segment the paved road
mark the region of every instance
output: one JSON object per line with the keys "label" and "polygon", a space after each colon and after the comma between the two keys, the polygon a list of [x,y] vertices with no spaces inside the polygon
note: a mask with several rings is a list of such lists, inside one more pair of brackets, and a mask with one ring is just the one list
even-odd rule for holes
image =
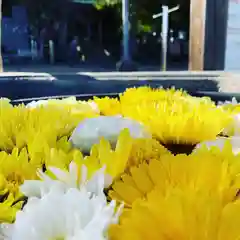
{"label": "paved road", "polygon": [[[16,71],[27,72],[60,72],[65,73],[86,72],[114,72],[117,70],[113,67],[102,67],[99,65],[79,65],[75,67],[70,67],[67,65],[58,65],[40,64],[32,65],[28,64],[30,65],[9,65],[4,67],[6,72],[12,71],[12,72]],[[155,65],[139,65],[138,67],[138,71],[142,72],[143,71],[161,71],[161,66]],[[181,64],[173,64],[169,65],[168,70],[169,71],[176,71],[187,70],[187,65],[188,64],[185,63]]]}
{"label": "paved road", "polygon": [[[201,76],[201,78],[195,78],[187,76],[187,72],[183,72],[180,77],[174,77],[174,72],[167,77],[166,74],[156,73],[157,72],[116,73],[112,72],[108,73],[94,73],[94,76],[91,76],[87,73],[63,75],[49,75],[55,78],[50,78],[45,76],[39,78],[39,73],[36,79],[26,77],[26,71],[25,74],[25,78],[17,78],[15,77],[9,80],[4,77],[0,82],[0,96],[12,99],[26,98],[37,97],[82,94],[93,94],[116,93],[122,92],[127,88],[136,86],[149,85],[153,87],[161,87],[170,88],[168,87],[182,88],[191,92],[198,90],[207,91],[218,91],[217,82],[213,80],[207,80],[207,77]],[[22,73],[8,73],[8,75],[12,75],[14,76]],[[32,77],[32,73],[27,73],[31,75]]]}
{"label": "paved road", "polygon": [[[157,86],[183,88],[192,92],[197,90],[204,91],[218,91],[220,85],[221,90],[225,92],[240,92],[240,86],[239,75],[234,73],[212,72],[199,73],[199,72],[179,72],[174,71],[170,72],[145,72],[141,71],[132,73],[112,72],[114,71],[106,72],[110,69],[84,68],[72,68],[61,66],[56,66],[52,67],[48,66],[26,67],[14,67],[16,66],[7,68],[5,73],[0,74],[0,79],[5,81],[0,81],[0,96],[4,96],[13,99],[48,96],[98,93],[119,92],[123,91],[128,87],[144,85],[149,84],[153,86]],[[38,76],[34,81],[14,81],[9,82],[3,75],[20,75],[19,70],[23,75]],[[220,78],[215,77],[216,76],[224,74],[224,77]],[[16,80],[22,80],[17,78]]]}

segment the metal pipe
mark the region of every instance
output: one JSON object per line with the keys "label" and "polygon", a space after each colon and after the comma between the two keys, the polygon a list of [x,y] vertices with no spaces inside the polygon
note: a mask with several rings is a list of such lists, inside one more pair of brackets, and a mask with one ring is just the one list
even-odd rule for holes
{"label": "metal pipe", "polygon": [[32,60],[34,60],[34,41],[35,40],[31,39],[31,52]]}
{"label": "metal pipe", "polygon": [[[176,11],[180,9],[180,5],[177,5],[177,6],[170,9],[169,9],[168,13],[171,13]],[[157,13],[159,14],[155,14],[152,16],[154,20],[155,19],[163,16],[163,13]]]}
{"label": "metal pipe", "polygon": [[55,60],[54,46],[54,42],[51,40],[49,40],[49,59],[51,64],[54,64]]}
{"label": "metal pipe", "polygon": [[162,50],[161,55],[162,63],[161,61],[162,67],[162,71],[166,71],[167,69],[167,57],[168,39],[168,21],[169,15],[168,6],[162,6]]}
{"label": "metal pipe", "polygon": [[123,61],[128,61],[130,60],[129,47],[129,1],[127,0],[122,0],[122,19],[123,37],[122,41],[123,55]]}

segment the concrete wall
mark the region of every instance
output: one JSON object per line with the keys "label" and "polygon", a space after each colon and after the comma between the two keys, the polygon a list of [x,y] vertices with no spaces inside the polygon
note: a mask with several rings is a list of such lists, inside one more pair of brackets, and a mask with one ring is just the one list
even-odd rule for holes
{"label": "concrete wall", "polygon": [[26,11],[24,7],[14,6],[12,9],[12,16],[11,18],[3,17],[2,22],[2,44],[8,48],[14,50],[28,50],[29,48],[28,35],[28,26],[27,15]]}

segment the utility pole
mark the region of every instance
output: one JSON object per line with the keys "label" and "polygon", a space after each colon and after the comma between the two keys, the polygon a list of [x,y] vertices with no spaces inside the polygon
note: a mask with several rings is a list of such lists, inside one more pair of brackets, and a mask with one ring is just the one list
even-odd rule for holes
{"label": "utility pole", "polygon": [[123,36],[122,42],[123,54],[123,61],[130,61],[129,46],[129,0],[122,0],[122,18]]}
{"label": "utility pole", "polygon": [[154,20],[155,19],[162,17],[162,23],[161,36],[162,43],[161,60],[161,69],[162,71],[166,71],[167,69],[167,59],[168,43],[168,39],[169,21],[169,14],[178,10],[179,10],[180,6],[179,5],[175,7],[170,9],[169,10],[168,6],[162,6],[162,12],[157,14],[155,14],[152,16]]}
{"label": "utility pole", "polygon": [[129,0],[122,0],[122,43],[122,58],[118,64],[117,62],[117,70],[122,71],[137,71],[137,67],[135,63],[132,61],[129,46],[129,39],[130,41],[129,33],[130,29],[129,18]]}

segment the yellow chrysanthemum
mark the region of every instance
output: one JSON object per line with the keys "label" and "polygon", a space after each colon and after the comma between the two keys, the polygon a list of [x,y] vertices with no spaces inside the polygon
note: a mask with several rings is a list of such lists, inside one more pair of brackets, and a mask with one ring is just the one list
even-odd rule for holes
{"label": "yellow chrysanthemum", "polygon": [[89,178],[98,170],[104,166],[106,167],[105,173],[113,179],[123,173],[127,165],[131,151],[132,147],[133,140],[130,135],[128,129],[124,129],[120,134],[116,146],[114,150],[108,140],[102,138],[98,144],[93,145],[89,156],[84,156],[79,149],[72,149],[68,152],[65,152],[60,149],[51,149],[49,152],[48,158],[46,158],[46,167],[48,170],[48,166],[55,167],[68,171],[69,164],[72,160],[78,165],[79,169],[79,175],[81,172],[81,166],[84,165],[88,168],[88,176]]}
{"label": "yellow chrysanthemum", "polygon": [[0,103],[0,143],[0,150],[11,151],[15,147],[21,148],[27,146],[31,155],[32,148],[38,146],[36,151],[39,152],[43,151],[43,147],[40,151],[43,141],[51,147],[55,147],[56,145],[57,139],[63,136],[69,136],[74,128],[78,125],[80,121],[87,117],[93,117],[98,115],[95,111],[85,107],[85,105],[78,105],[64,104],[60,108],[60,104],[49,104],[37,107],[38,108],[26,108],[25,106],[21,105],[14,107],[6,100],[1,100]]}
{"label": "yellow chrysanthemum", "polygon": [[133,140],[131,137],[128,129],[124,129],[120,134],[118,138],[118,140],[115,149],[112,149],[110,142],[103,138],[100,141],[100,143],[93,146],[91,152],[90,156],[87,156],[82,163],[86,165],[86,166],[91,169],[94,165],[95,170],[100,168],[104,166],[106,166],[106,173],[112,177],[116,177],[120,174],[123,173],[127,165],[128,160],[131,152]]}
{"label": "yellow chrysanthemum", "polygon": [[31,180],[32,179],[37,179],[36,173],[37,167],[29,162],[28,157],[27,151],[25,148],[20,151],[16,148],[15,148],[12,153],[13,154],[8,154],[4,151],[0,152],[0,175],[2,179],[1,184],[2,185],[6,184],[6,188],[11,194],[12,192],[13,196],[17,198],[19,195],[19,186],[23,183],[25,179]]}
{"label": "yellow chrysanthemum", "polygon": [[84,119],[87,117],[94,117],[98,115],[93,111],[84,111],[75,107],[69,106],[68,105],[60,107],[49,104],[51,105],[48,105],[29,110],[28,117],[24,120],[30,123],[30,127],[26,126],[25,131],[30,131],[30,137],[34,137],[33,132],[35,129],[35,133],[42,134],[44,133],[49,143],[55,143],[57,138],[64,136],[69,136],[74,128]]}
{"label": "yellow chrysanthemum", "polygon": [[[109,142],[103,138],[101,139],[100,143],[93,146],[90,156],[90,163],[95,158],[100,163],[100,167],[106,165],[106,173],[113,177],[119,176],[119,174],[123,173],[129,169],[129,167],[139,165],[140,163],[147,162],[151,161],[153,159],[157,159],[161,156],[165,154],[170,154],[170,152],[158,142],[153,139],[133,139],[130,135],[128,129],[123,129],[118,137],[118,141],[115,150],[113,150]],[[85,158],[88,159],[88,157]]]}
{"label": "yellow chrysanthemum", "polygon": [[[141,163],[150,161],[153,159],[157,159],[164,154],[169,154],[171,153],[154,139],[132,139],[127,128],[120,133],[117,144],[115,149],[113,149],[109,142],[106,139],[102,138],[99,144],[94,145],[92,148],[89,156],[83,156],[80,150],[76,149],[70,149],[64,145],[64,141],[62,141],[63,147],[57,149],[53,148],[48,151],[48,155],[46,152],[46,157],[45,164],[47,169],[49,165],[52,166],[67,170],[69,165],[72,160],[78,164],[80,168],[82,164],[88,167],[89,178],[96,171],[106,165],[106,173],[114,178],[120,175],[125,171],[127,171],[131,166],[135,166]],[[63,151],[65,146],[66,151]]]}
{"label": "yellow chrysanthemum", "polygon": [[94,103],[96,103],[98,107],[101,114],[107,116],[111,116],[121,114],[121,106],[119,100],[115,98],[111,98],[107,97],[101,98],[94,97]]}
{"label": "yellow chrysanthemum", "polygon": [[[45,143],[44,138],[40,138],[40,136],[36,141],[28,144],[28,149],[29,161],[33,164],[38,166],[40,169],[42,165],[48,166],[49,165],[60,167],[68,166],[69,164],[72,159],[72,151],[75,151],[72,147],[70,142],[68,141],[68,137],[64,136],[65,137],[62,137],[54,143],[54,147],[53,147],[46,142]],[[41,144],[40,146],[39,142],[40,140]]]}
{"label": "yellow chrysanthemum", "polygon": [[140,164],[141,163],[145,162],[149,163],[150,161],[154,159],[158,159],[164,154],[170,154],[170,152],[156,140],[154,139],[134,139],[130,155],[128,162],[128,166],[136,166]]}
{"label": "yellow chrysanthemum", "polygon": [[231,202],[225,205],[219,196],[218,192],[214,191],[210,193],[202,189],[198,191],[194,191],[182,190],[178,188],[168,188],[166,194],[163,194],[157,190],[150,193],[147,199],[148,200],[136,202],[131,210],[128,210],[123,214],[119,225],[115,225],[110,228],[109,235],[109,240],[144,240],[148,239],[155,240],[186,240],[190,239],[199,240],[211,240],[215,239],[220,240],[231,240],[240,238],[240,230],[239,226],[240,218],[240,201]]}
{"label": "yellow chrysanthemum", "polygon": [[36,102],[34,101],[28,104],[27,107],[34,108],[36,108],[42,106],[52,106],[57,107],[63,109],[68,109],[70,108],[76,112],[82,112],[87,113],[98,112],[97,110],[92,104],[85,101],[79,101],[75,98],[77,97],[67,97],[69,98],[59,99],[55,99],[41,100]]}
{"label": "yellow chrysanthemum", "polygon": [[[82,120],[86,117],[93,117],[99,115],[90,106],[89,104],[82,102],[78,102],[74,104],[69,100],[50,100],[47,104],[34,108],[26,107],[23,105],[15,106],[15,107],[10,104],[8,99],[1,99],[0,102],[0,150],[3,150],[9,153],[16,147],[19,149],[26,147],[28,153],[29,161],[40,168],[42,164],[49,164],[45,161],[52,162],[52,152],[61,151],[69,152],[71,150],[71,146],[68,141],[68,137],[72,131],[79,123]],[[69,161],[64,164],[68,165]]]}
{"label": "yellow chrysanthemum", "polygon": [[186,93],[185,91],[181,90],[177,90],[174,88],[166,89],[160,88],[154,89],[149,87],[143,86],[145,87],[134,88],[130,88],[126,90],[123,94],[120,94],[120,99],[121,105],[138,105],[144,103],[157,103],[163,101],[171,102],[174,101],[182,101],[192,103],[210,104],[210,105],[214,106],[214,102],[212,102],[210,98],[206,97],[198,98],[200,97],[194,97]]}
{"label": "yellow chrysanthemum", "polygon": [[126,202],[126,206],[131,206],[138,199],[145,199],[148,193],[149,193],[155,188],[162,192],[166,192],[170,186],[177,186],[183,189],[189,189],[189,191],[199,189],[205,189],[206,192],[217,191],[222,197],[223,201],[228,202],[236,198],[237,195],[240,188],[240,155],[234,155],[230,145],[226,144],[223,150],[214,147],[209,150],[204,147],[199,149],[190,155],[162,155],[160,159],[156,160],[151,160],[148,164],[144,163],[136,167],[131,168],[129,173],[122,175],[121,178],[115,181],[112,186],[112,190],[109,191],[109,196],[113,199]]}
{"label": "yellow chrysanthemum", "polygon": [[142,103],[146,103],[146,102],[150,103],[162,101],[171,101],[175,99],[180,99],[183,97],[189,96],[184,91],[180,90],[175,90],[174,88],[170,89],[162,89],[164,88],[153,89],[149,87],[145,87],[134,88],[130,88],[126,90],[123,94],[120,94],[120,99],[121,105],[138,105]]}
{"label": "yellow chrysanthemum", "polygon": [[5,223],[11,223],[15,220],[16,212],[20,210],[22,206],[22,202],[20,201],[17,203],[15,203],[15,197],[14,199],[13,195],[9,194],[6,199],[2,202],[0,202],[0,224]]}
{"label": "yellow chrysanthemum", "polygon": [[149,101],[143,98],[141,102],[133,104],[127,104],[127,102],[122,104],[122,110],[123,116],[131,118],[141,122],[147,126],[155,137],[163,144],[189,144],[194,145],[205,140],[213,139],[227,126],[231,119],[228,113],[208,102],[200,101],[190,101],[191,97],[181,98],[157,101]]}

